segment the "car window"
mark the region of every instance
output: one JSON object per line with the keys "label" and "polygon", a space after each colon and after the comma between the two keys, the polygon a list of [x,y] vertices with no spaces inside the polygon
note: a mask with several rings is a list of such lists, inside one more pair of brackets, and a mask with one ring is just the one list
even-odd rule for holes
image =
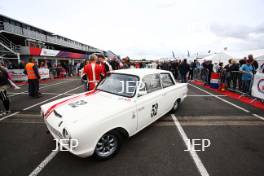
{"label": "car window", "polygon": [[169,87],[174,85],[174,83],[170,74],[168,73],[163,73],[161,74],[160,74],[162,86],[164,88]]}
{"label": "car window", "polygon": [[160,90],[161,88],[160,78],[159,74],[150,74],[152,75],[148,75],[143,78],[143,82],[145,83],[146,89],[148,93],[155,92],[153,91]]}
{"label": "car window", "polygon": [[98,86],[97,85],[97,90],[99,90],[104,91],[109,93],[118,95],[131,98],[132,97],[133,97],[135,93],[138,80],[138,77],[132,75],[120,74],[114,73],[110,73],[112,74],[108,74],[106,78],[100,82]]}

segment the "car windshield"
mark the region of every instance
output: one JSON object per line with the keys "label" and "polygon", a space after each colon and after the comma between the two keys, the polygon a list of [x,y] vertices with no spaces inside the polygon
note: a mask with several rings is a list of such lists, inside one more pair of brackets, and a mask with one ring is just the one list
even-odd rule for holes
{"label": "car windshield", "polygon": [[131,98],[132,97],[134,96],[136,90],[136,86],[138,81],[138,77],[136,76],[124,74],[110,73],[112,74],[107,75],[107,76],[105,79],[101,81],[97,87],[97,90],[101,90],[109,93],[118,95]]}

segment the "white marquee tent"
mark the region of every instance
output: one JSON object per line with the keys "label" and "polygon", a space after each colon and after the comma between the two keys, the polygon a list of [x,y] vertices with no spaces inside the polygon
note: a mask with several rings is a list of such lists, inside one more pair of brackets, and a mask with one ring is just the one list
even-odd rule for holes
{"label": "white marquee tent", "polygon": [[238,60],[243,59],[243,58],[249,56],[247,55],[252,54],[256,61],[257,60],[260,66],[261,65],[264,63],[264,49],[259,49],[257,50],[250,50],[242,51],[232,52],[228,52],[229,56],[230,54],[234,59]]}
{"label": "white marquee tent", "polygon": [[205,60],[212,60],[213,63],[217,63],[222,62],[225,64],[227,64],[229,59],[233,58],[233,59],[237,60],[237,61],[246,57],[250,54],[252,54],[254,58],[258,61],[259,65],[262,65],[264,62],[264,49],[257,49],[259,50],[254,50],[236,51],[231,51],[215,53],[205,57],[201,59],[198,60],[201,62],[203,62]]}
{"label": "white marquee tent", "polygon": [[243,59],[241,58],[246,57],[250,54],[251,54],[255,57],[254,58],[262,57],[260,56],[264,57],[264,49],[257,49],[259,50],[254,50],[238,51],[232,51],[226,53],[230,55],[232,55],[234,58],[239,59]]}
{"label": "white marquee tent", "polygon": [[232,56],[223,52],[219,52],[221,53],[215,53],[205,57],[201,59],[198,60],[201,62],[202,62],[206,60],[206,61],[210,61],[209,60],[213,62],[213,63],[217,63],[222,62],[225,64],[227,64],[229,59],[233,58],[232,57]]}

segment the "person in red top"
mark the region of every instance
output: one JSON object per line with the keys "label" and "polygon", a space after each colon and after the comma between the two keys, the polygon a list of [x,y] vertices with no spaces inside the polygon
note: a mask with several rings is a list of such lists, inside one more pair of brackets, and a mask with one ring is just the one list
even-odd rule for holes
{"label": "person in red top", "polygon": [[89,91],[95,89],[96,85],[97,85],[101,78],[101,75],[103,75],[103,69],[101,65],[96,63],[97,61],[97,56],[94,54],[93,53],[90,57],[90,61],[86,66],[85,64],[84,71],[84,72],[87,76],[88,89]]}
{"label": "person in red top", "polygon": [[138,63],[136,63],[135,66],[136,68],[140,68],[140,64]]}

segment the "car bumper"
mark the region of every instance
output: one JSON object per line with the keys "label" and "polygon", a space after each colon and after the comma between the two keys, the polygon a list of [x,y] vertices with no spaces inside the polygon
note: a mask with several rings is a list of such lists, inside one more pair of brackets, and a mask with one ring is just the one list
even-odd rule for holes
{"label": "car bumper", "polygon": [[[45,123],[49,131],[53,137],[60,145],[63,149],[59,148],[62,149],[59,151],[69,152],[79,157],[85,158],[90,156],[93,155],[94,151],[94,149],[93,148],[89,148],[84,150],[79,150],[79,148],[83,148],[83,147],[78,145],[76,148],[70,148],[70,146],[69,145],[64,143],[62,139],[64,139],[61,133],[62,132],[60,132],[52,127],[46,120]],[[78,141],[79,144],[82,142]]]}

